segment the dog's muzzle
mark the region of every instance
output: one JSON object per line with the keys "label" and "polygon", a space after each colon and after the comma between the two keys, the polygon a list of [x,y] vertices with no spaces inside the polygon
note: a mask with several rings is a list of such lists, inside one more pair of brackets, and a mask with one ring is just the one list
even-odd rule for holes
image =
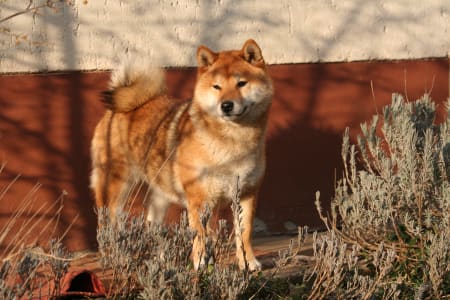
{"label": "dog's muzzle", "polygon": [[224,114],[228,116],[233,112],[234,106],[234,102],[230,101],[225,101],[221,103],[221,109]]}

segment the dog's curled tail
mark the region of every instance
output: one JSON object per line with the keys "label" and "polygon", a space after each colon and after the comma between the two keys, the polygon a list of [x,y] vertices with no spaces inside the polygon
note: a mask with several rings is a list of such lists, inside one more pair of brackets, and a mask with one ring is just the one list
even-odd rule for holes
{"label": "dog's curled tail", "polygon": [[102,93],[103,102],[107,108],[115,112],[129,112],[144,104],[150,100],[165,93],[166,88],[165,81],[165,75],[163,70],[145,62],[140,64],[136,61],[130,61],[128,60],[112,73],[108,91]]}

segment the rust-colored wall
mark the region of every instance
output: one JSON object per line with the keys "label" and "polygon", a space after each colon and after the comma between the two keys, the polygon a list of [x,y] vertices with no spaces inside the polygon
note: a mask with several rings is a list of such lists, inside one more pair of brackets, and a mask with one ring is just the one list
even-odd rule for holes
{"label": "rust-colored wall", "polygon": [[[359,124],[390,102],[392,92],[406,92],[410,100],[416,99],[428,90],[437,102],[443,102],[449,95],[449,63],[446,58],[426,61],[374,62],[319,64],[277,65],[270,67],[276,90],[271,113],[267,146],[268,162],[267,174],[261,193],[257,216],[267,223],[270,231],[282,231],[284,221],[291,221],[298,225],[322,226],[313,205],[315,192],[320,189],[324,203],[328,203],[332,195],[335,176],[340,176],[340,144],[343,131],[349,125],[353,136],[358,133]],[[90,169],[89,146],[93,128],[104,110],[98,98],[99,93],[106,88],[109,74],[105,72],[85,73],[75,72],[66,74],[0,76],[0,159],[7,163],[0,175],[0,189],[6,187],[18,173],[22,176],[0,200],[0,225],[5,223],[37,181],[43,185],[33,196],[34,207],[29,211],[35,211],[43,203],[55,203],[63,190],[67,191],[62,215],[56,232],[61,235],[78,215],[65,240],[67,246],[73,250],[95,247],[96,217],[94,213],[92,196],[88,186]],[[168,73],[169,93],[179,98],[188,98],[192,95],[195,73],[194,69],[170,69]],[[47,236],[53,230],[38,228]],[[53,209],[45,218],[51,218],[57,209]],[[373,98],[371,87],[371,80],[373,84]]]}

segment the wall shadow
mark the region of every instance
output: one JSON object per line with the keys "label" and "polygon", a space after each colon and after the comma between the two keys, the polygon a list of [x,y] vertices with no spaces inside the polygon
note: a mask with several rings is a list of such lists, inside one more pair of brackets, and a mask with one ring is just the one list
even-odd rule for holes
{"label": "wall shadow", "polygon": [[[264,221],[272,232],[286,231],[283,223],[287,221],[316,228],[323,226],[318,218],[314,205],[314,195],[317,190],[321,191],[323,206],[327,209],[334,190],[334,183],[341,175],[340,149],[341,139],[345,127],[349,126],[353,139],[359,132],[359,124],[370,119],[375,112],[390,102],[392,91],[407,91],[410,101],[431,90],[432,97],[439,104],[448,97],[448,59],[426,61],[373,62],[322,64],[305,64],[270,66],[269,71],[274,80],[275,92],[269,122],[267,145],[267,172],[260,195],[257,216]],[[109,72],[72,72],[63,74],[0,76],[0,157],[7,162],[5,169],[0,173],[0,188],[6,187],[18,173],[23,175],[0,200],[0,223],[4,224],[37,181],[43,185],[33,196],[32,211],[44,203],[52,204],[57,200],[63,190],[67,192],[64,209],[57,228],[58,233],[63,233],[78,215],[64,242],[72,251],[96,247],[96,218],[92,194],[89,188],[90,163],[89,152],[90,142],[94,128],[104,111],[99,95],[107,86]],[[195,81],[195,68],[182,69],[168,69],[167,76],[169,94],[185,100],[191,97]],[[168,221],[176,219],[180,212],[178,207],[169,212]],[[55,216],[50,212],[44,219],[50,219]],[[371,80],[374,88],[372,97]],[[438,109],[443,113],[443,105]]]}
{"label": "wall shadow", "polygon": [[[284,222],[289,221],[299,225],[322,227],[314,206],[314,195],[317,190],[321,191],[324,208],[328,209],[333,193],[334,183],[341,175],[340,151],[341,135],[348,126],[353,140],[359,132],[359,124],[370,119],[373,114],[390,102],[392,92],[402,92],[412,101],[428,91],[439,104],[449,96],[449,63],[447,58],[432,60],[281,65],[268,67],[276,85],[269,123],[267,144],[267,172],[261,192],[257,214],[269,227],[269,231],[284,231]],[[89,148],[93,131],[104,110],[99,98],[100,92],[106,89],[109,72],[76,72],[0,76],[0,160],[8,162],[0,175],[0,189],[6,187],[20,173],[20,179],[1,199],[0,224],[4,224],[38,181],[43,185],[33,196],[33,205],[29,211],[35,210],[43,203],[52,204],[66,190],[65,205],[56,233],[61,234],[71,225],[70,230],[64,242],[71,250],[96,247],[96,219],[92,194],[89,188],[90,159]],[[179,31],[190,22],[202,22],[196,40],[216,50],[223,47],[222,42],[231,31],[242,34],[242,42],[249,37],[239,27],[239,20],[251,20],[257,30],[260,23],[270,28],[288,28],[290,22],[278,16],[256,16],[250,11],[243,10],[229,2],[204,2],[199,8],[200,19],[181,16],[172,20],[170,25],[160,16],[154,13],[156,5],[132,4],[136,14],[149,16],[147,25],[165,39],[149,46],[161,51],[162,60],[167,61],[165,48],[172,43],[190,45],[194,51],[181,55],[193,55],[196,45]],[[330,35],[321,34],[328,20],[317,19],[317,36],[291,32],[293,44],[309,53],[317,53],[318,60],[339,49],[341,41],[351,34],[355,24],[361,24],[361,17],[367,10],[376,9],[382,12],[383,20],[399,28],[406,34],[411,34],[411,24],[419,23],[420,17],[403,14],[393,15],[381,5],[375,3],[370,6],[360,0],[345,8],[346,16]],[[44,29],[32,33],[33,37],[47,37],[46,28],[56,28],[60,40],[47,42],[60,48],[65,69],[76,71],[80,56],[99,49],[79,49],[76,40],[78,16],[75,8],[65,7],[57,13],[48,12],[35,18]],[[168,69],[169,94],[177,98],[188,99],[192,97],[195,81],[195,68]],[[139,52],[125,36],[117,37],[111,28],[99,26],[92,20],[81,20],[82,26],[91,26],[99,34],[111,41],[113,49]],[[38,55],[33,65],[47,67],[51,62],[44,61],[45,57]],[[143,24],[132,23],[122,24],[137,32]],[[181,210],[174,208],[167,219],[175,219]],[[366,30],[369,35],[381,29],[375,24]],[[263,47],[281,47],[264,39]],[[55,217],[53,210],[43,217],[47,221]],[[47,45],[41,43],[34,50],[46,50]],[[255,32],[255,39],[265,37],[263,32]],[[166,9],[173,3],[159,3]],[[434,6],[430,14],[440,14]],[[420,46],[429,47],[428,43],[422,41]],[[44,236],[51,231],[40,232]]]}
{"label": "wall shadow", "polygon": [[275,84],[275,92],[269,125],[267,149],[267,173],[262,189],[257,214],[273,231],[286,230],[284,223],[288,221],[298,225],[320,228],[324,226],[318,216],[314,203],[316,191],[320,191],[322,205],[325,210],[329,209],[336,181],[342,178],[342,164],[340,155],[342,138],[345,128],[349,127],[352,140],[356,142],[356,137],[360,132],[360,124],[369,121],[374,114],[382,112],[382,107],[391,103],[391,95],[395,92],[405,94],[411,102],[429,91],[439,107],[439,115],[442,120],[444,109],[443,103],[449,95],[448,78],[449,63],[447,59],[422,61],[360,62],[285,65],[271,66],[270,70]]}

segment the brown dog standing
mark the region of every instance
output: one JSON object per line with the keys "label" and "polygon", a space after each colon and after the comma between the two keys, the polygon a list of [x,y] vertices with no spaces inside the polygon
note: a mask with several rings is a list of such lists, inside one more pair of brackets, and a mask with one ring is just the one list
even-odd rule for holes
{"label": "brown dog standing", "polygon": [[273,89],[260,48],[254,40],[248,40],[241,50],[214,52],[202,45],[197,50],[198,72],[193,101],[181,103],[170,98],[165,94],[164,73],[160,70],[137,65],[127,65],[112,74],[110,89],[106,98],[108,109],[96,128],[92,143],[93,172],[91,178],[91,185],[95,192],[97,207],[109,207],[112,218],[122,207],[131,186],[137,181],[145,181],[150,188],[147,203],[147,217],[149,221],[162,222],[170,202],[181,203],[187,207],[190,226],[197,231],[193,249],[193,261],[196,268],[204,264],[204,232],[199,216],[206,202],[210,207],[229,202],[235,195],[237,177],[241,193],[242,220],[243,230],[242,235],[236,235],[237,255],[239,266],[243,267],[246,259],[251,270],[259,269],[261,265],[255,258],[251,244],[251,233],[258,192],[265,170],[265,136]]}

